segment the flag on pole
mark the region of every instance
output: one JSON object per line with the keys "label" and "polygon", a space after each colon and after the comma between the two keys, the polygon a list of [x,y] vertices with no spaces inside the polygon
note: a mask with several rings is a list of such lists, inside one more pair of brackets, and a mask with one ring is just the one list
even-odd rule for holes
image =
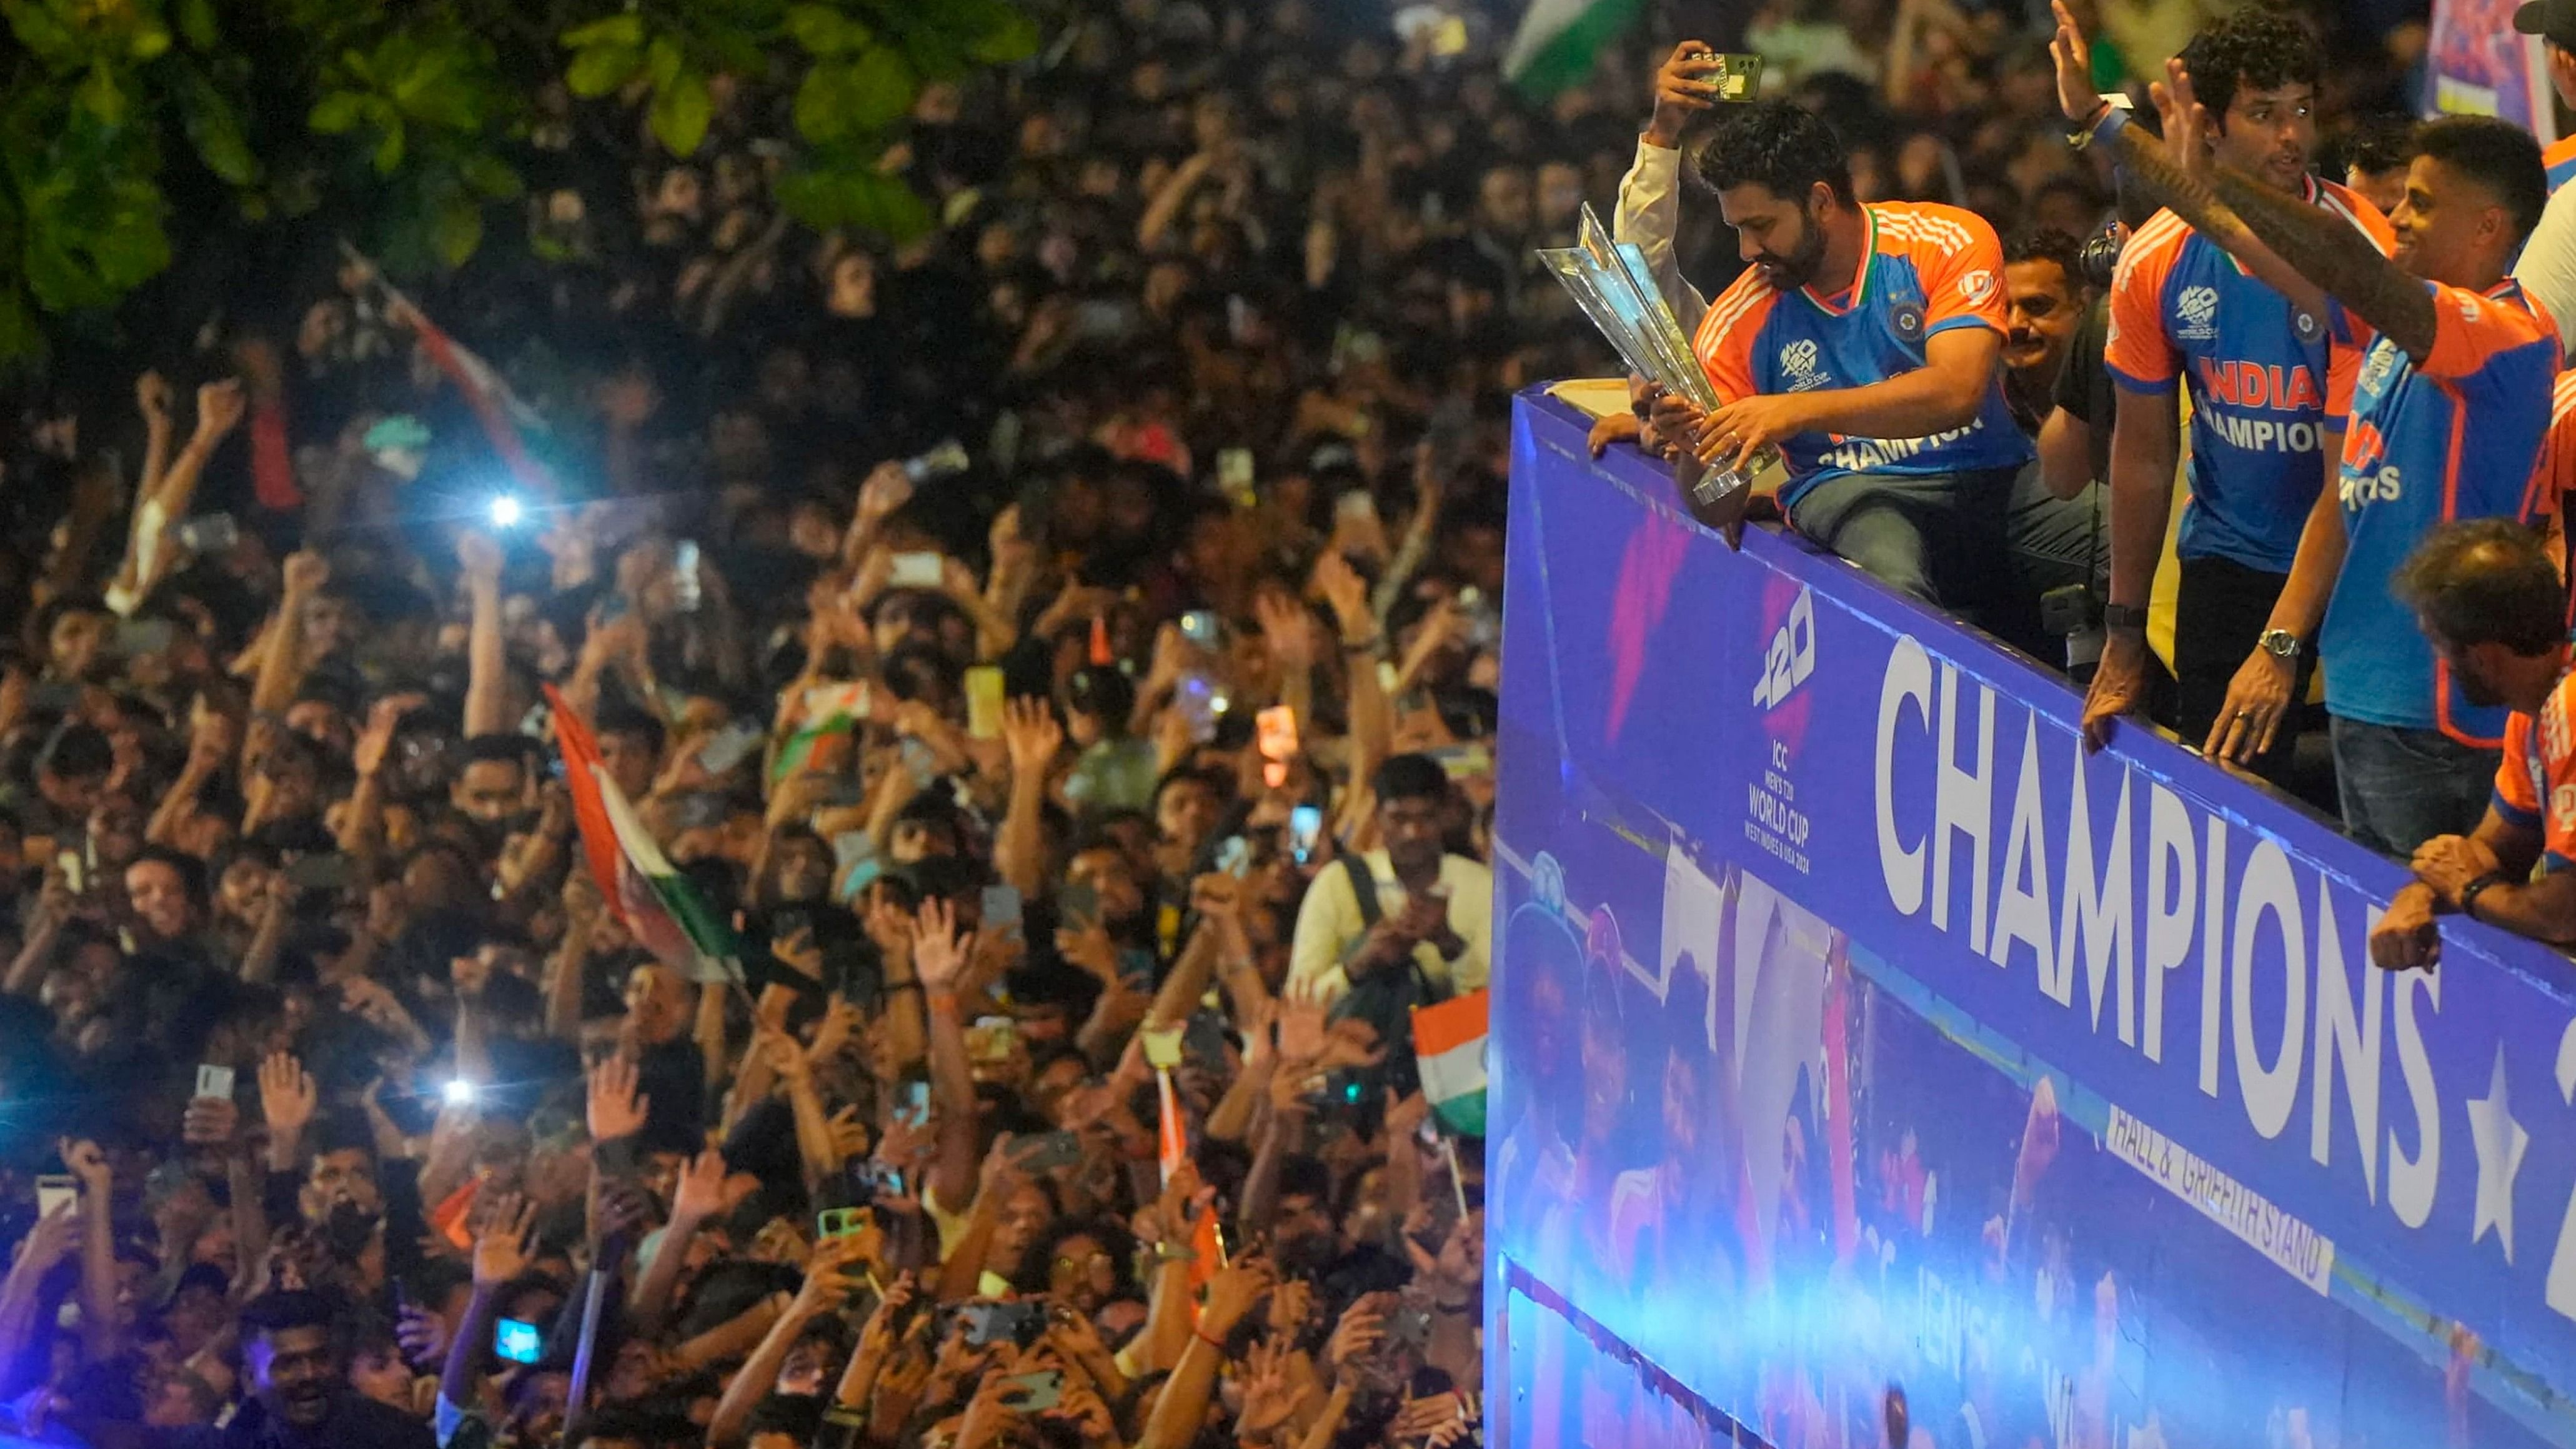
{"label": "flag on pole", "polygon": [[853,733],[857,722],[871,714],[870,686],[865,680],[854,683],[812,688],[806,692],[805,721],[780,749],[771,766],[769,782],[772,788],[812,766],[815,754],[825,741]]}
{"label": "flag on pole", "polygon": [[739,945],[727,924],[665,857],[604,765],[589,728],[550,683],[546,688],[587,863],[607,903],[632,934],[662,963],[700,983],[740,980]]}
{"label": "flag on pole", "polygon": [[389,301],[388,317],[411,326],[431,360],[459,391],[496,451],[523,487],[541,499],[554,500],[560,493],[552,474],[527,450],[526,434],[547,431],[542,415],[515,394],[495,367],[441,329],[423,310],[389,281],[372,259],[343,242],[343,253]]}
{"label": "flag on pole", "polygon": [[1420,1079],[1425,1098],[1442,1123],[1459,1135],[1481,1137],[1485,1134],[1487,1077],[1484,1056],[1488,1027],[1489,991],[1483,989],[1412,1011],[1412,1025]]}
{"label": "flag on pole", "polygon": [[1531,0],[1502,63],[1506,79],[1525,96],[1543,98],[1581,84],[1591,76],[1601,52],[1625,30],[1643,7],[1642,0]]}

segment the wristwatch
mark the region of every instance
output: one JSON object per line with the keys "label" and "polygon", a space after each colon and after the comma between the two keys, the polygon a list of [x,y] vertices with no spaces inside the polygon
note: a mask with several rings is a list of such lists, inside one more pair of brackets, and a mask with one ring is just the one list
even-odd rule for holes
{"label": "wristwatch", "polygon": [[2113,604],[2105,604],[2103,611],[2103,626],[2108,631],[2144,632],[2148,622],[2148,610],[2144,607]]}
{"label": "wristwatch", "polygon": [[2474,878],[2462,886],[2458,896],[2461,915],[2476,920],[2474,908],[2477,898],[2489,889],[2506,884],[2506,878],[2499,872],[2487,872]]}
{"label": "wristwatch", "polygon": [[2258,637],[2258,645],[2263,652],[2282,660],[2295,660],[2301,652],[2303,645],[2299,637],[2289,631],[2276,628],[2267,628]]}

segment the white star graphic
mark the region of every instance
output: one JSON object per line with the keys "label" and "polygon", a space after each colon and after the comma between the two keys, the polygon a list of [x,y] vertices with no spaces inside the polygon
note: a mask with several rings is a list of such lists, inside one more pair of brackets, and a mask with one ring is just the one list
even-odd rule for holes
{"label": "white star graphic", "polygon": [[2472,1242],[2481,1241],[2491,1225],[2496,1229],[2508,1264],[2513,1261],[2513,1184],[2529,1143],[2529,1134],[2510,1115],[2503,1051],[2499,1042],[2487,1098],[2466,1103],[2477,1162],[2477,1183]]}

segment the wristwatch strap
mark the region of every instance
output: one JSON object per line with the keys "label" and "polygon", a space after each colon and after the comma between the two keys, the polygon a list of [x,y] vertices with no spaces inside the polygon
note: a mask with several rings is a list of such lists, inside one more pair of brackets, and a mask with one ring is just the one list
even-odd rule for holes
{"label": "wristwatch strap", "polygon": [[2463,886],[2459,894],[2461,915],[2473,920],[2477,919],[2474,907],[2479,896],[2489,889],[2506,883],[2506,878],[2498,872],[2488,872],[2474,878]]}
{"label": "wristwatch strap", "polygon": [[2123,630],[2144,631],[2148,622],[2148,610],[2143,607],[2114,604],[2105,604],[2103,611],[2103,626],[2109,630]]}

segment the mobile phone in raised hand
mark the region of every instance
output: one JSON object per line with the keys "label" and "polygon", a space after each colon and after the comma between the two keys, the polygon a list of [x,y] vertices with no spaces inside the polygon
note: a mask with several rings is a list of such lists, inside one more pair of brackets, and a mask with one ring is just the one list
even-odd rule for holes
{"label": "mobile phone in raised hand", "polygon": [[862,1207],[825,1208],[817,1214],[817,1239],[829,1239],[853,1235],[862,1231],[873,1223],[873,1211]]}
{"label": "mobile phone in raised hand", "polygon": [[888,581],[889,587],[907,589],[937,589],[943,581],[944,571],[941,554],[929,551],[914,551],[893,554]]}
{"label": "mobile phone in raised hand", "polygon": [[1061,1403],[1063,1384],[1062,1371],[1048,1370],[1014,1375],[1004,1379],[1002,1401],[1005,1406],[1020,1414],[1037,1414],[1055,1409]]}
{"label": "mobile phone in raised hand", "polygon": [[504,1318],[496,1321],[494,1351],[498,1357],[513,1363],[533,1365],[542,1357],[543,1335],[538,1325],[528,1321]]}

